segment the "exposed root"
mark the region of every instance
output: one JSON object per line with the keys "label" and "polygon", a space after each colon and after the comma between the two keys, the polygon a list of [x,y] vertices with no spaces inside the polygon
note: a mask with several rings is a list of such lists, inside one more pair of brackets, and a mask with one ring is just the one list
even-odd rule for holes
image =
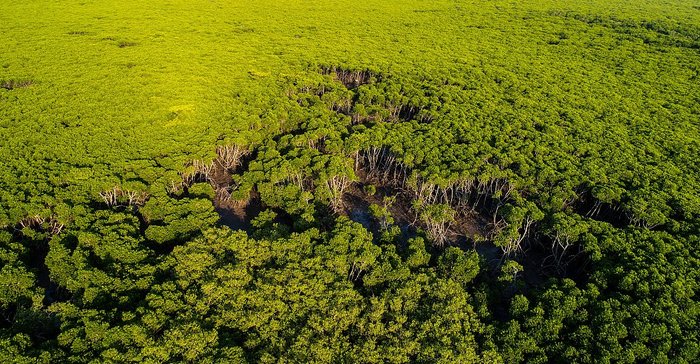
{"label": "exposed root", "polygon": [[46,231],[52,236],[60,234],[65,227],[64,223],[60,222],[55,216],[51,216],[47,218],[39,215],[35,215],[26,217],[19,222],[18,225],[20,229],[29,228],[38,231]]}
{"label": "exposed root", "polygon": [[147,192],[143,191],[134,191],[122,189],[116,186],[111,189],[98,193],[108,207],[119,206],[119,205],[128,206],[141,206],[145,203],[149,196]]}
{"label": "exposed root", "polygon": [[330,192],[331,193],[330,204],[331,209],[336,213],[339,214],[344,210],[343,195],[351,183],[349,179],[345,176],[334,176],[326,181],[326,185]]}
{"label": "exposed root", "polygon": [[224,168],[229,171],[233,171],[242,165],[242,158],[249,155],[250,153],[247,149],[238,145],[228,145],[226,146],[218,146],[216,152],[218,157],[216,161],[218,163]]}
{"label": "exposed root", "polygon": [[324,74],[333,75],[335,79],[342,83],[346,88],[350,89],[358,87],[362,85],[370,83],[372,79],[377,77],[376,74],[368,70],[350,70],[334,66],[325,66],[320,68]]}

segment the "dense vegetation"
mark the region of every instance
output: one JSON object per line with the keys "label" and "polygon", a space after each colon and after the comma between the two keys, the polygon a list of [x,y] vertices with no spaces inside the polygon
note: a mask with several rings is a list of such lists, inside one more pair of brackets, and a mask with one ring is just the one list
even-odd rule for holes
{"label": "dense vegetation", "polygon": [[580,2],[539,0],[526,4],[502,1],[149,1],[34,1],[0,2],[0,357],[8,362],[362,362],[493,362],[696,362],[700,351],[700,8],[693,0]]}

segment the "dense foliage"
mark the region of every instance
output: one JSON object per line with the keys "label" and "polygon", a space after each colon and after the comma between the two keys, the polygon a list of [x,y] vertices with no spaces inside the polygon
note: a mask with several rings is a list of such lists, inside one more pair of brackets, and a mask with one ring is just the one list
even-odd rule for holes
{"label": "dense foliage", "polygon": [[700,6],[689,0],[669,2],[536,1],[526,4],[501,1],[150,1],[49,1],[0,2],[0,314],[0,358],[10,362],[361,362],[365,363],[544,362],[695,362],[700,355],[700,66]]}

